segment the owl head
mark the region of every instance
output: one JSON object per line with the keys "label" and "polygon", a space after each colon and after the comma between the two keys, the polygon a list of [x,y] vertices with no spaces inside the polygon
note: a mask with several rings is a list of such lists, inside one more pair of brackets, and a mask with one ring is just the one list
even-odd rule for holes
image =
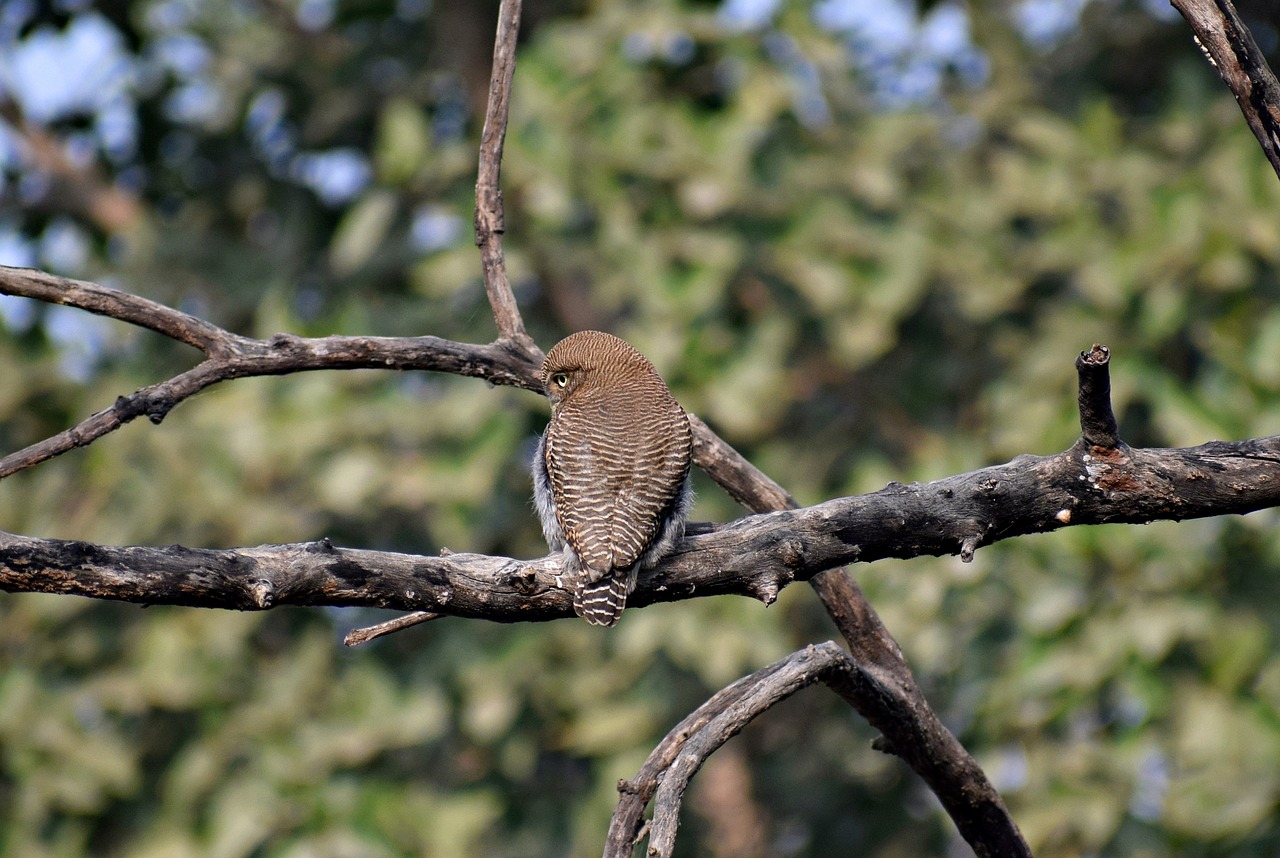
{"label": "owl head", "polygon": [[542,382],[546,393],[554,407],[565,401],[606,392],[620,392],[629,388],[653,386],[654,382],[665,387],[651,362],[621,338],[599,331],[589,330],[572,334],[559,342],[548,352],[542,368]]}

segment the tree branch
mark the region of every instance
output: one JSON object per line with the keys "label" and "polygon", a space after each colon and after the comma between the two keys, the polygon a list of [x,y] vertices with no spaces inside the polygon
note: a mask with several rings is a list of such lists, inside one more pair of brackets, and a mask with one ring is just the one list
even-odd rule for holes
{"label": "tree branch", "polygon": [[1229,0],[1170,0],[1171,4],[1182,14],[1194,32],[1197,43],[1233,93],[1240,109],[1276,173],[1280,177],[1280,85],[1252,36]]}
{"label": "tree branch", "polygon": [[654,800],[654,815],[648,828],[649,844],[646,856],[671,856],[683,797],[689,782],[711,754],[755,718],[798,691],[819,681],[829,685],[843,695],[855,680],[869,681],[855,663],[833,641],[809,646],[722,689],[670,731],[649,756],[635,779],[619,782],[620,800],[612,818],[604,852],[605,858],[629,858],[643,835],[644,811],[650,800]]}
{"label": "tree branch", "polygon": [[158,425],[177,404],[212,385],[230,379],[329,369],[361,369],[429,370],[482,378],[492,383],[540,391],[539,365],[528,353],[506,341],[477,346],[429,336],[405,338],[342,336],[307,338],[278,333],[266,341],[244,337],[139,296],[95,284],[62,278],[36,271],[0,266],[0,294],[28,297],[79,308],[147,328],[202,350],[208,358],[189,371],[116,399],[114,404],[56,435],[0,459],[0,479],[78,447],[86,445],[143,415]]}
{"label": "tree branch", "polygon": [[[975,762],[930,710],[896,644],[848,573],[834,567],[858,560],[956,553],[968,560],[976,548],[1000,539],[1072,524],[1187,518],[1257,509],[1278,504],[1271,476],[1280,453],[1277,438],[1182,450],[1134,450],[1081,443],[1057,456],[1033,457],[920,486],[891,485],[880,492],[799,510],[749,518],[686,540],[675,557],[643,579],[631,605],[732,592],[771,602],[790,581],[810,579],[862,668],[883,678],[882,686],[857,699],[856,707],[934,790],[968,842],[981,854],[1025,854],[1015,823]],[[375,606],[512,622],[570,616],[569,600],[555,585],[556,560],[528,562],[472,555],[426,558],[299,546],[268,547],[229,552],[195,552],[185,549],[116,549],[5,536],[0,541],[0,590],[70,593],[139,602],[259,609],[278,604]],[[128,293],[17,269],[0,269],[0,291],[50,300],[140,324],[206,351],[211,357],[188,372],[135,393],[59,435],[0,461],[0,477],[89,442],[144,413],[158,423],[177,402],[222,379],[319,369],[362,368],[431,369],[485,378],[494,383],[538,389],[536,360],[512,341],[476,346],[433,338],[332,337],[308,339],[281,334],[264,341],[244,338]],[[757,510],[791,505],[787,493],[694,417],[695,460],[736,498]],[[1111,437],[1088,428],[1109,411],[1104,361],[1081,373],[1082,426],[1097,440]]]}
{"label": "tree branch", "polygon": [[481,140],[477,178],[475,222],[476,243],[480,250],[484,283],[501,341],[510,341],[541,363],[542,354],[526,331],[506,273],[502,238],[505,230],[504,212],[500,182],[500,168],[509,113],[510,92],[513,79],[522,0],[503,0],[500,6],[487,108]]}
{"label": "tree branch", "polygon": [[[1008,538],[1084,524],[1141,523],[1239,513],[1280,505],[1280,436],[1235,443],[1216,442],[1188,449],[1125,449],[1103,458],[1083,443],[1055,456],[1020,456],[1012,462],[923,484],[894,484],[871,494],[836,499],[802,509],[748,516],[686,537],[667,560],[641,577],[629,606],[715,595],[748,595],[769,605],[784,586],[850,562],[959,553],[966,541],[984,545]],[[333,547],[326,542],[220,550],[101,546],[75,541],[34,539],[0,532],[0,589],[15,592],[67,593],[141,603],[257,610],[283,605],[351,605],[416,610],[504,622],[540,621],[572,616],[569,595],[557,586],[558,555],[529,561],[465,553],[431,557]],[[882,662],[877,645],[868,649],[868,669]]]}

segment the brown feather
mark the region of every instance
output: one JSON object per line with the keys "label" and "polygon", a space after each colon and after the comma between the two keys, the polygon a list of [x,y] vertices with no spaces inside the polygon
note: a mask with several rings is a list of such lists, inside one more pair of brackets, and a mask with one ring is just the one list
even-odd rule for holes
{"label": "brown feather", "polygon": [[551,348],[544,365],[544,379],[553,409],[542,449],[556,517],[566,543],[579,560],[582,576],[579,590],[607,579],[618,579],[619,586],[592,587],[590,600],[578,593],[575,604],[596,602],[605,593],[620,594],[618,610],[600,613],[615,621],[634,582],[634,566],[659,559],[645,556],[664,533],[671,515],[683,515],[693,443],[687,417],[651,363],[623,340],[602,332],[588,331],[572,335]]}

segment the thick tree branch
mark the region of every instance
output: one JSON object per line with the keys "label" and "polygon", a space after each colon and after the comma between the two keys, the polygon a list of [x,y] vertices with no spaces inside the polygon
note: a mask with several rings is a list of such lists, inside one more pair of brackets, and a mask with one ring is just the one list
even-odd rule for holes
{"label": "thick tree branch", "polygon": [[[966,541],[984,545],[1007,538],[1083,524],[1140,523],[1241,513],[1280,505],[1280,436],[1235,443],[1216,442],[1188,449],[1126,449],[1104,457],[1083,442],[1056,456],[1020,456],[1012,462],[923,484],[894,484],[871,494],[836,499],[802,509],[754,515],[685,538],[670,558],[641,578],[629,606],[724,594],[747,595],[771,604],[782,587],[849,562],[959,553]],[[254,610],[283,605],[355,605],[414,610],[506,622],[549,620],[573,615],[568,595],[557,587],[558,556],[529,561],[467,553],[432,557],[338,548],[323,542],[226,550],[97,546],[86,543],[0,534],[0,590],[66,593],[143,603]]]}
{"label": "thick tree branch", "polygon": [[1229,0],[1170,0],[1171,4],[1183,15],[1195,34],[1196,40],[1211,63],[1232,92],[1249,125],[1276,173],[1280,177],[1280,85],[1257,44]]}
{"label": "thick tree branch", "polygon": [[[1008,536],[1103,520],[1141,521],[1245,511],[1275,504],[1250,486],[1254,475],[1240,473],[1225,496],[1204,495],[1201,512],[1182,503],[1188,485],[1143,481],[1182,469],[1193,489],[1202,475],[1232,471],[1211,456],[1188,465],[1173,451],[1134,451],[1083,445],[1056,457],[1024,457],[1011,464],[921,486],[891,486],[877,494],[790,513],[758,530],[743,522],[687,541],[680,554],[642,582],[632,605],[719,593],[744,593],[769,602],[792,580],[810,579],[863,669],[878,673],[897,694],[871,693],[856,706],[932,787],[967,840],[981,854],[994,854],[1021,839],[1000,798],[972,759],[929,709],[895,643],[846,571],[831,568],[850,561],[958,552],[967,559],[977,547]],[[392,594],[374,580],[385,574],[394,582],[413,558],[384,565],[377,554],[340,552],[340,561],[297,548],[282,566],[280,554],[249,554],[250,567],[228,553],[167,556],[136,549],[96,568],[70,562],[78,550],[9,542],[0,557],[8,564],[0,584],[4,589],[67,592],[150,603],[197,604],[250,610],[276,604],[357,604],[513,621],[568,617],[569,603],[554,586],[554,572],[498,557],[470,561],[465,554],[423,564],[423,574]],[[454,372],[536,390],[537,360],[510,340],[479,347],[432,338],[331,337],[311,340],[282,334],[265,341],[243,338],[127,293],[14,269],[0,269],[0,291],[37,297],[144,324],[215,355],[186,373],[118,400],[115,406],[48,440],[0,461],[0,476],[93,440],[143,413],[159,422],[177,402],[223,379],[329,368],[376,367]],[[790,505],[789,496],[695,418],[696,460],[736,498],[757,510]],[[1274,468],[1276,446],[1265,441],[1212,448],[1208,453],[1270,456],[1265,469]],[[224,588],[183,585],[192,567],[217,570]],[[46,561],[51,568],[80,569],[84,577],[29,574]],[[729,532],[740,550],[702,540]],[[1147,488],[1109,505],[1107,492]],[[165,592],[156,586],[171,573],[178,583]],[[1104,386],[1082,401],[1105,397]],[[121,564],[143,576],[131,581]]]}
{"label": "thick tree branch", "polygon": [[[895,643],[848,574],[831,566],[856,560],[949,553],[970,559],[975,549],[998,539],[1072,524],[1213,515],[1275,505],[1266,476],[1241,461],[1275,471],[1276,438],[1178,451],[1132,451],[1120,443],[1108,400],[1105,351],[1080,364],[1083,442],[1055,457],[1023,457],[1007,465],[920,486],[890,486],[881,492],[773,516],[753,517],[687,540],[676,557],[642,581],[632,604],[736,591],[770,602],[789,581],[810,579],[850,645],[856,677],[841,693],[885,734],[884,746],[903,757],[930,784],[974,849],[984,855],[1028,855],[1025,843],[980,769],[929,709]],[[326,543],[210,553],[180,549],[113,549],[0,535],[0,588],[70,592],[135,601],[259,609],[279,604],[365,604],[512,621],[569,616],[566,597],[556,586],[554,559],[532,562],[464,555],[424,558],[335,549]],[[151,302],[101,287],[28,273],[27,293],[142,325],[203,350],[207,360],[188,372],[137,392],[62,434],[0,461],[0,477],[91,441],[143,413],[158,423],[177,402],[222,379],[329,368],[377,367],[447,371],[536,390],[541,353],[526,333],[506,275],[502,247],[504,224],[499,178],[514,62],[520,2],[503,0],[477,182],[476,229],[486,287],[500,336],[496,343],[480,347],[427,337],[410,339],[334,337],[310,340],[281,334],[267,341],[245,339]],[[1276,85],[1242,25],[1225,40],[1244,76],[1229,76],[1212,40],[1201,37],[1271,158],[1276,163]],[[795,505],[786,493],[693,417],[698,463],[744,505],[758,512]],[[654,834],[659,847],[668,849],[675,822]],[[1183,12],[1205,0],[1174,0]]]}

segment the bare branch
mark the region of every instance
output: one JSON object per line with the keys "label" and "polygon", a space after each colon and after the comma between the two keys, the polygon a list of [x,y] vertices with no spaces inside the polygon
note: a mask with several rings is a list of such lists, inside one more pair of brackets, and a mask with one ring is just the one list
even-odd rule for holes
{"label": "bare branch", "polygon": [[894,640],[867,601],[855,581],[845,570],[830,570],[810,579],[848,642],[857,670],[849,676],[855,680],[837,689],[850,705],[883,734],[875,745],[879,750],[899,756],[925,781],[947,811],[961,835],[979,856],[1031,856],[1030,849],[1000,796],[979,765],[930,708]]}
{"label": "bare branch", "polygon": [[500,179],[501,162],[509,111],[510,93],[513,79],[522,0],[503,0],[500,7],[487,109],[481,140],[476,190],[475,228],[477,245],[480,249],[485,287],[501,340],[510,341],[541,361],[541,353],[526,331],[506,273],[503,246],[505,224]]}
{"label": "bare branch", "polygon": [[[967,538],[982,543],[1079,524],[1134,523],[1238,513],[1280,505],[1280,437],[1232,443],[1215,442],[1189,449],[1124,449],[1105,459],[1083,443],[1052,457],[1021,456],[1012,462],[924,484],[893,484],[875,493],[832,500],[811,507],[750,516],[685,537],[671,557],[641,578],[629,606],[723,594],[747,595],[769,604],[783,587],[848,562],[957,553]],[[134,602],[254,610],[280,605],[359,605],[512,622],[549,620],[573,615],[568,596],[558,585],[559,555],[530,561],[470,554],[429,557],[339,548],[323,543],[220,550],[99,546],[81,542],[37,539],[0,533],[0,590],[67,593]],[[915,684],[888,659],[898,651],[891,638],[880,637],[868,609],[849,608],[840,626],[863,624],[850,645],[865,669],[888,671],[903,686]]]}
{"label": "bare branch", "polygon": [[362,369],[429,370],[482,378],[494,384],[541,391],[537,362],[528,353],[507,341],[477,346],[429,336],[408,338],[336,336],[309,339],[280,333],[265,341],[243,337],[149,300],[95,284],[55,277],[41,272],[0,266],[0,294],[23,296],[74,307],[137,324],[201,349],[209,357],[195,367],[170,379],[117,398],[114,404],[59,434],[0,459],[0,479],[88,443],[145,414],[153,423],[160,423],[175,406],[213,384],[230,379],[329,369]]}
{"label": "bare branch", "polygon": [[1081,353],[1076,361],[1078,377],[1078,406],[1083,440],[1092,446],[1108,449],[1116,448],[1120,443],[1118,425],[1111,405],[1109,370],[1110,351],[1105,345],[1094,344],[1090,351]]}
{"label": "bare branch", "polygon": [[[844,638],[857,664],[883,678],[878,687],[851,686],[848,698],[851,705],[885,734],[886,746],[907,748],[900,756],[930,785],[966,840],[981,855],[1029,855],[1029,849],[1002,800],[977,763],[931,709],[899,647],[847,569],[835,568],[815,574],[809,581]],[[699,465],[744,506],[757,512],[795,508],[795,501],[787,492],[712,433],[702,421],[690,415],[695,437],[695,458]],[[954,529],[963,561],[970,562],[983,534],[970,520],[961,520]],[[769,605],[788,580],[783,574],[756,580],[751,593]],[[847,562],[873,559],[855,544]]]}
{"label": "bare branch", "polygon": [[[1056,457],[1022,457],[1013,463],[921,486],[892,485],[879,493],[791,513],[757,527],[751,518],[685,542],[676,557],[642,581],[632,605],[721,593],[743,593],[770,604],[790,581],[810,579],[862,667],[883,676],[895,694],[873,693],[854,704],[884,735],[935,791],[967,840],[981,853],[1002,854],[989,844],[1021,842],[1015,825],[979,767],[930,710],[898,648],[848,573],[831,567],[859,560],[960,552],[966,560],[980,546],[1009,536],[1107,520],[1142,521],[1246,511],[1272,505],[1265,476],[1243,468],[1222,492],[1200,492],[1201,507],[1184,505],[1182,495],[1201,478],[1220,488],[1225,482],[1203,476],[1237,470],[1214,459],[1238,454],[1269,471],[1277,459],[1272,439],[1238,445],[1211,445],[1206,459],[1189,451],[1107,450],[1082,444]],[[180,401],[211,384],[229,378],[331,368],[374,367],[447,371],[538,390],[537,360],[511,340],[478,347],[427,337],[406,339],[346,337],[310,339],[279,334],[267,341],[245,339],[125,293],[12,269],[0,271],[0,291],[53,300],[140,323],[217,354],[186,373],[133,394],[68,431],[0,461],[0,477],[83,444],[144,413],[157,423]],[[477,573],[463,555],[449,558],[462,580],[433,589],[430,571],[437,558],[423,566],[427,578],[408,587],[414,597],[385,592],[385,582],[335,603],[331,568],[309,551],[282,568],[249,554],[258,578],[202,594],[220,607],[254,609],[278,603],[285,592],[291,604],[362,604],[507,621],[553,619],[570,613],[551,572],[504,558],[479,558],[482,573],[495,561],[504,571],[501,577]],[[2,589],[68,592],[134,601],[198,604],[185,589],[162,595],[154,582],[209,559],[133,554],[120,561],[142,562],[140,580],[121,581],[119,568],[104,567],[107,586],[90,579],[71,587],[65,577],[20,575],[28,544],[16,556],[0,551],[12,574],[0,577]],[[757,510],[792,505],[789,495],[693,417],[696,461],[736,498]],[[343,552],[344,561],[357,556],[361,586],[383,574],[393,581],[403,561],[384,566],[377,554]],[[1105,386],[1082,394],[1082,402],[1109,413]],[[237,560],[217,552],[229,580],[239,580]],[[43,561],[55,568],[68,561],[49,545]],[[730,547],[702,540],[730,533]],[[1184,482],[1167,482],[1175,472],[1186,475]],[[804,519],[811,510],[823,510],[817,519]],[[255,599],[237,598],[237,588]]]}
{"label": "bare branch", "polygon": [[[896,645],[848,573],[831,567],[859,560],[960,552],[967,559],[977,547],[1005,538],[1074,524],[1185,518],[1259,509],[1280,503],[1271,475],[1280,459],[1280,438],[1181,450],[1134,450],[1081,443],[1058,456],[1034,457],[921,486],[892,485],[872,495],[829,502],[806,510],[749,518],[686,540],[675,557],[643,579],[632,605],[723,593],[748,594],[769,604],[790,581],[811,579],[862,669],[883,678],[880,688],[852,687],[850,702],[886,735],[884,745],[898,753],[930,784],[966,839],[981,854],[1024,854],[1017,828],[979,767],[929,709]],[[472,555],[424,558],[293,545],[225,552],[195,552],[184,549],[115,549],[4,536],[0,541],[0,590],[71,593],[140,602],[260,609],[279,604],[357,604],[513,622],[570,616],[568,597],[555,586],[555,558],[531,563]],[[476,346],[433,338],[334,337],[310,339],[280,334],[266,341],[246,339],[126,293],[16,269],[0,269],[0,291],[49,300],[128,320],[207,350],[211,357],[186,373],[128,396],[65,433],[0,461],[0,477],[85,443],[144,413],[157,422],[185,397],[223,379],[321,369],[362,368],[426,369],[457,373],[538,390],[538,362],[512,341]],[[790,497],[694,417],[697,461],[736,498],[757,509],[790,504]],[[1110,410],[1104,385],[1082,390],[1082,426]]]}
{"label": "bare branch", "polygon": [[694,461],[735,500],[751,511],[760,512],[796,507],[795,499],[779,485],[748,461],[698,417],[690,413],[688,417],[694,437]]}
{"label": "bare branch", "polygon": [[151,330],[198,349],[209,356],[234,352],[238,344],[250,342],[207,322],[146,298],[94,283],[61,277],[38,270],[0,266],[0,294],[28,297],[48,303],[73,307]]}
{"label": "bare branch", "polygon": [[350,647],[357,646],[396,632],[443,617],[443,614],[421,611],[400,616],[377,624],[352,630],[344,638],[344,645]]}
{"label": "bare branch", "polygon": [[654,812],[649,828],[648,856],[668,856],[672,854],[683,794],[693,776],[713,752],[762,713],[803,688],[820,681],[840,688],[842,695],[849,684],[849,676],[859,671],[847,654],[832,642],[809,646],[726,687],[673,728],[651,754],[635,778],[618,784],[621,798],[612,818],[604,852],[605,858],[629,858],[642,834],[644,809],[653,798]]}
{"label": "bare branch", "polygon": [[376,607],[410,611],[428,608],[458,616],[485,617],[499,621],[542,620],[573,615],[568,594],[553,588],[559,558],[528,561],[461,553],[435,557],[337,548],[327,541],[223,550],[194,549],[182,547],[110,547],[75,541],[37,539],[0,532],[0,589],[15,592],[63,593],[144,604],[166,604],[238,610],[264,610],[284,605]]}
{"label": "bare branch", "polygon": [[1200,47],[1234,95],[1237,103],[1276,173],[1280,177],[1280,85],[1252,36],[1229,0],[1169,0],[1191,26]]}
{"label": "bare branch", "polygon": [[[916,719],[927,730],[950,739],[943,761],[956,762],[950,769],[934,763],[932,772],[964,773],[969,779],[940,785],[952,795],[965,793],[969,804],[980,804],[1005,818],[994,841],[1027,849],[1002,802],[970,756],[942,726],[925,701],[895,641],[846,571],[832,570],[815,577],[813,586],[857,654],[876,658],[872,663],[892,672]],[[526,336],[506,275],[502,252],[503,212],[498,180],[515,57],[516,31],[521,5],[504,0],[499,14],[498,35],[494,45],[494,63],[476,184],[476,243],[480,246],[486,289],[501,338],[533,345]],[[694,461],[741,504],[756,512],[794,508],[796,499],[756,468],[694,415],[689,415],[695,440]],[[766,580],[757,582],[752,593],[770,604],[786,581]],[[976,849],[993,838],[988,832],[968,830],[962,817],[956,821]],[[858,626],[842,625],[840,618],[859,617]],[[973,556],[974,536],[965,541],[969,558]],[[969,811],[947,804],[952,817]],[[924,775],[931,785],[941,777]],[[862,708],[877,706],[870,699]],[[938,749],[941,740],[930,746]]]}

